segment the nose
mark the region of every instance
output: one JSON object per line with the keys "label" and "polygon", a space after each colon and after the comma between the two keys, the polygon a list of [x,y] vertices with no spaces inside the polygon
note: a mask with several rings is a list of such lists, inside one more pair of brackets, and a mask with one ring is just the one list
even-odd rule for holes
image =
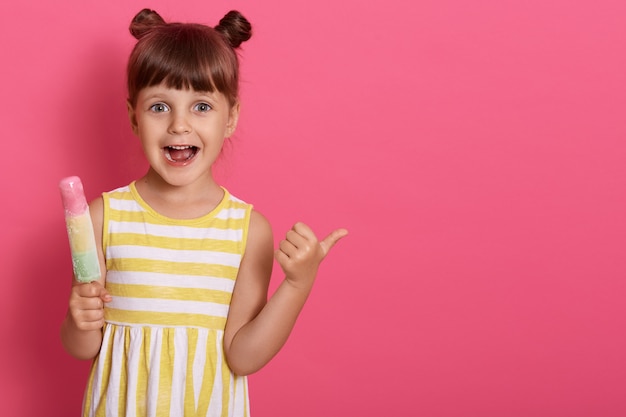
{"label": "nose", "polygon": [[191,132],[191,126],[184,114],[180,113],[174,113],[168,131],[173,134],[187,134]]}

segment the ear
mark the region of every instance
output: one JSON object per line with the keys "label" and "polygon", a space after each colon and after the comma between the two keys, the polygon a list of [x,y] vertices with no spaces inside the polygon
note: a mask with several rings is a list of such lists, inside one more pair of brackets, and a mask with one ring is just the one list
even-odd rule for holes
{"label": "ear", "polygon": [[135,110],[132,104],[128,99],[127,102],[127,107],[128,115],[133,133],[138,136],[138,125],[137,123]]}
{"label": "ear", "polygon": [[230,109],[229,113],[229,117],[226,130],[225,137],[229,138],[233,135],[236,129],[238,122],[240,110],[240,103],[236,102]]}

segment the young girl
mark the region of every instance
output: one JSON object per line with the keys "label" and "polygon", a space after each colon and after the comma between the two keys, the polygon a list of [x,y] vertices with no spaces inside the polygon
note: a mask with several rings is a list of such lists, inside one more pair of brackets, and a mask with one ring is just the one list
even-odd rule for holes
{"label": "young girl", "polygon": [[[234,49],[251,37],[251,24],[239,13],[231,10],[215,28],[196,24],[166,23],[156,12],[144,9],[133,20],[129,30],[138,40],[128,62],[128,111],[132,129],[139,138],[150,167],[146,175],[124,187],[104,194],[90,204],[103,273],[101,280],[87,284],[73,283],[68,312],[62,325],[61,337],[67,352],[80,359],[94,359],[84,399],[83,416],[249,416],[247,376],[265,366],[285,343],[312,287],[320,262],[346,231],[340,228],[320,242],[308,226],[297,222],[274,252],[271,228],[266,218],[216,183],[211,170],[225,140],[235,132],[239,114],[238,87],[238,60]],[[274,257],[284,271],[286,277],[268,302],[268,286]]]}

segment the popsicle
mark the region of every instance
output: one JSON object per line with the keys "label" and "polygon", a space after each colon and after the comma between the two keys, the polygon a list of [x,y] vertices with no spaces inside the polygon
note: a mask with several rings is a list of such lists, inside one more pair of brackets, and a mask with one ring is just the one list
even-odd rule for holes
{"label": "popsicle", "polygon": [[82,183],[79,177],[73,176],[62,179],[59,184],[60,191],[65,213],[65,219],[70,246],[74,273],[76,280],[80,282],[91,282],[100,278],[101,274],[100,265],[98,260],[96,244],[88,205],[85,197]]}

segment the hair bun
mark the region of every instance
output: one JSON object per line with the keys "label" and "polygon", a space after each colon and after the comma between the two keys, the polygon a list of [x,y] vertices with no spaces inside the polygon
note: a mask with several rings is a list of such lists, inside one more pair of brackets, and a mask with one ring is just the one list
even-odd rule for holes
{"label": "hair bun", "polygon": [[153,10],[145,8],[138,13],[133,19],[130,25],[129,29],[131,34],[137,39],[141,39],[145,34],[149,32],[156,27],[161,26],[166,24],[162,17],[158,13]]}
{"label": "hair bun", "polygon": [[217,31],[223,35],[232,48],[237,48],[244,42],[250,39],[252,35],[252,27],[248,20],[239,12],[235,10],[231,10],[221,19],[215,29]]}

